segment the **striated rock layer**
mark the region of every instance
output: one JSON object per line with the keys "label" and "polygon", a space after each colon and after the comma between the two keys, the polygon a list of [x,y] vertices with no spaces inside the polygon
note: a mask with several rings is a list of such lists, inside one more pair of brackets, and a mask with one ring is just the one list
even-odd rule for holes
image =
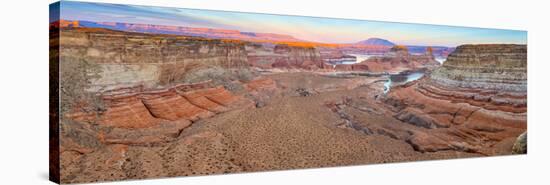
{"label": "striated rock layer", "polygon": [[187,36],[152,34],[125,32],[96,28],[69,27],[60,30],[60,56],[65,62],[84,61],[95,66],[94,71],[88,69],[90,73],[95,74],[96,78],[91,79],[90,91],[101,91],[139,85],[144,85],[149,88],[183,81],[189,73],[203,69],[212,68],[235,69],[247,69],[254,67],[265,69],[277,68],[282,69],[314,70],[323,68],[324,64],[321,59],[319,51],[315,48],[310,46],[298,46],[283,44],[263,44],[237,40],[213,39]]}
{"label": "striated rock layer", "polygon": [[160,142],[169,141],[177,136],[185,128],[191,124],[191,122],[210,117],[216,114],[237,108],[244,108],[253,104],[251,101],[239,96],[233,94],[222,87],[206,87],[208,82],[200,84],[190,84],[178,85],[161,89],[157,89],[145,90],[141,87],[129,88],[123,88],[107,92],[100,95],[105,104],[105,110],[96,112],[91,112],[75,111],[66,115],[67,118],[78,122],[88,122],[96,124],[101,128],[110,128],[103,132],[99,132],[97,137],[104,143],[111,144],[131,144],[144,145]]}
{"label": "striated rock layer", "polygon": [[521,113],[526,112],[527,106],[527,49],[525,45],[465,45],[457,48],[455,52],[451,54],[443,66],[434,71],[426,81],[420,84],[419,90],[427,95],[447,97],[453,100],[467,103],[492,110],[501,110],[507,112]]}
{"label": "striated rock layer", "polygon": [[291,46],[284,44],[278,44],[273,46],[265,45],[251,45],[247,47],[247,58],[250,65],[256,67],[264,69],[278,68],[285,69],[297,69],[314,70],[322,68],[324,64],[321,59],[321,54],[316,48],[312,47],[295,46]]}
{"label": "striated rock layer", "polygon": [[[246,42],[167,35],[124,33],[102,29],[81,28],[77,25],[61,31],[61,64],[77,64],[75,60],[84,60],[83,70],[72,70],[79,74],[89,72],[93,77],[81,79],[84,83],[61,87],[59,91],[93,87],[85,92],[95,97],[74,96],[75,102],[61,115],[60,138],[61,182],[81,182],[189,175],[197,175],[349,165],[504,154],[509,154],[518,135],[526,131],[526,46],[508,45],[482,45],[462,46],[449,56],[447,63],[418,81],[395,87],[386,95],[381,94],[385,77],[333,75],[304,72],[301,70],[317,70],[328,71],[317,48],[279,44],[254,44]],[[337,67],[336,70],[397,71],[403,69],[436,68],[434,57],[429,51],[424,55],[412,55],[404,48],[395,46],[387,56],[374,58],[358,64]],[[296,73],[266,73],[259,77],[228,78],[231,83],[214,83],[224,70],[251,67],[266,69],[276,68],[302,72]],[[181,84],[180,80],[201,68],[223,70],[197,75],[193,82],[210,79],[199,83]],[[73,81],[78,75],[60,76]],[[86,107],[85,103],[101,105]],[[99,67],[95,73],[88,69]]]}
{"label": "striated rock layer", "polygon": [[498,147],[506,146],[505,153],[509,153],[511,149],[511,144],[517,136],[526,130],[527,122],[527,62],[525,45],[465,45],[457,47],[442,66],[419,81],[393,88],[388,94],[384,101],[391,106],[397,119],[429,130],[411,132],[412,136],[408,140],[417,150],[426,152],[444,150],[452,150],[473,151],[488,154],[495,154],[501,151]]}
{"label": "striated rock layer", "polygon": [[[71,112],[64,114],[60,128],[60,139],[61,181],[66,183],[73,182],[88,182],[153,177],[164,177],[170,175],[196,175],[194,171],[220,173],[227,173],[227,171],[242,171],[235,161],[238,156],[225,154],[230,153],[227,142],[227,138],[219,133],[207,131],[190,135],[182,133],[188,129],[199,121],[205,122],[226,115],[238,115],[242,109],[254,108],[254,102],[243,96],[231,92],[220,86],[216,86],[210,81],[191,84],[177,84],[167,87],[150,89],[143,86],[126,87],[105,91],[97,94],[105,104],[104,110],[85,111],[76,108]],[[271,92],[278,90],[277,85],[273,80],[266,78],[258,78],[244,84],[246,93]],[[212,159],[221,160],[223,168],[217,170],[213,169]],[[196,150],[208,150],[198,153],[181,153]],[[217,161],[214,167],[218,168]]]}
{"label": "striated rock layer", "polygon": [[98,78],[93,79],[91,90],[99,90],[96,88],[111,89],[126,86],[133,86],[142,84],[151,87],[158,85],[165,85],[182,80],[187,72],[199,68],[205,68],[214,66],[225,68],[242,68],[248,66],[245,48],[246,42],[230,40],[213,40],[204,38],[169,35],[159,35],[123,32],[94,28],[75,28],[71,29],[62,29],[60,33],[60,57],[67,61],[78,61],[82,60],[98,66],[97,74]]}

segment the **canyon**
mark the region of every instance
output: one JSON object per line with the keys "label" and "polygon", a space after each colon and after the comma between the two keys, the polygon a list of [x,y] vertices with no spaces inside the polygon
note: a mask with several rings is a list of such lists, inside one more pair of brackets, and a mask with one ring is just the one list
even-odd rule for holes
{"label": "canyon", "polygon": [[[284,36],[213,30],[195,30],[207,34],[234,34],[240,37],[207,38],[202,35],[183,35],[171,33],[140,33],[104,28],[121,27],[128,29],[170,30],[174,27],[149,27],[103,23],[104,27],[94,28],[84,27],[90,23],[63,21],[51,27],[58,36],[51,39],[51,43],[58,43],[58,48],[53,47],[59,58],[60,97],[59,130],[60,180],[64,183],[79,183],[100,181],[232,173],[428,160],[504,155],[525,152],[527,124],[527,45],[492,44],[482,45],[463,45],[450,49],[426,47],[421,49],[399,45],[388,45],[389,41],[373,40],[365,45],[338,47],[290,43],[303,41]],[[384,52],[352,64],[329,64],[326,59],[350,58],[351,51]],[[417,80],[393,84],[387,92],[384,85],[393,75],[420,72],[424,75]],[[442,64],[434,59],[443,52],[447,60]],[[247,36],[262,37],[262,41],[241,38]]]}
{"label": "canyon", "polygon": [[421,151],[456,150],[474,151],[489,155],[505,152],[513,143],[516,137],[526,130],[527,122],[526,116],[527,108],[527,58],[525,45],[461,45],[449,57],[442,67],[436,69],[427,76],[416,82],[392,89],[383,101],[391,105],[397,119],[414,125],[432,130],[438,134],[431,136],[421,132],[414,132],[408,141]]}
{"label": "canyon", "polygon": [[[380,38],[371,38],[353,43],[323,43],[310,41],[296,38],[290,35],[271,33],[243,32],[238,30],[192,27],[144,24],[126,23],[112,22],[99,22],[89,21],[67,20],[63,19],[50,23],[50,27],[55,29],[64,28],[99,28],[127,32],[139,33],[162,34],[219,39],[239,40],[258,43],[271,44],[282,44],[286,45],[316,47],[322,50],[343,51],[347,53],[384,53],[389,51],[395,44],[388,40]],[[428,47],[431,47],[433,54],[437,57],[441,57],[446,58],[454,49],[454,47],[438,46],[411,46],[407,46],[412,54],[421,54],[425,53]]]}

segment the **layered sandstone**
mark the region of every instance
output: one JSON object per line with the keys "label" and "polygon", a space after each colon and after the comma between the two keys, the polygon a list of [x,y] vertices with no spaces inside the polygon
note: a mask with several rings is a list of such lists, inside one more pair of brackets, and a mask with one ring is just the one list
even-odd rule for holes
{"label": "layered sandstone", "polygon": [[298,69],[313,70],[323,68],[324,63],[322,61],[320,52],[316,48],[312,47],[296,46],[292,46],[284,44],[278,44],[273,46],[265,45],[252,45],[247,47],[248,57],[247,56],[249,64],[252,66],[264,69],[278,68],[285,69]]}
{"label": "layered sandstone", "polygon": [[[188,157],[178,151],[184,151],[200,149],[215,152],[208,152],[202,151],[199,156],[183,160],[198,166],[209,166],[209,157],[214,157],[218,160],[223,159],[228,168],[215,171],[215,173],[238,170],[241,168],[234,164],[236,156],[229,156],[221,152],[228,152],[226,137],[216,132],[202,132],[182,137],[182,133],[192,125],[200,121],[207,122],[225,114],[233,115],[242,109],[254,108],[252,101],[242,96],[231,92],[221,86],[215,86],[212,81],[190,84],[177,84],[160,88],[148,88],[142,85],[114,89],[96,93],[105,105],[103,110],[95,110],[90,112],[75,108],[72,112],[64,114],[60,130],[60,138],[61,178],[63,182],[88,182],[106,180],[167,176],[164,172],[176,173],[180,175],[195,175],[194,171],[209,171],[213,169],[201,169],[177,166],[182,161],[174,158]],[[244,84],[245,94],[272,91],[277,91],[277,84],[273,80],[266,78],[258,78]],[[163,146],[167,151],[154,151]],[[137,166],[140,170],[130,170],[131,166]],[[90,174],[85,176],[73,175],[80,173]],[[163,156],[171,157],[162,159]]]}
{"label": "layered sandstone", "polygon": [[[317,49],[308,47],[270,44],[261,45],[223,40],[213,40],[189,37],[127,33],[106,30],[66,29],[61,53],[65,61],[82,60],[98,65],[100,69],[91,81],[92,88],[86,91],[98,98],[103,105],[94,109],[86,109],[76,106],[62,116],[60,130],[62,182],[81,182],[189,175],[197,175],[349,165],[504,154],[509,154],[518,135],[526,130],[526,63],[524,46],[506,45],[487,45],[461,46],[449,58],[446,64],[418,81],[395,87],[385,96],[382,91],[385,76],[330,75],[302,71],[306,70],[326,69]],[[347,65],[340,70],[387,71],[435,67],[432,54],[412,55],[405,48],[395,47],[388,55],[354,65]],[[230,85],[214,83],[218,76],[209,75],[230,68],[246,68],[250,66],[265,69],[277,68],[301,71],[297,73],[268,73],[248,80],[232,79]],[[211,80],[198,83],[178,83],[190,70],[215,66],[214,72],[203,75]],[[59,88],[73,87],[88,88],[82,84]]]}
{"label": "layered sandstone", "polygon": [[96,125],[100,128],[109,128],[109,129],[96,133],[98,138],[104,143],[109,144],[132,144],[139,145],[170,141],[178,136],[179,132],[195,121],[214,116],[215,114],[237,108],[244,108],[246,104],[251,105],[250,101],[233,94],[222,87],[209,87],[208,82],[194,84],[183,84],[160,89],[145,89],[141,86],[130,88],[122,88],[105,92],[99,95],[105,104],[105,110],[93,112],[85,112],[77,110],[65,115],[67,119],[85,123],[92,123]]}
{"label": "layered sandstone", "polygon": [[427,131],[414,131],[408,140],[417,150],[426,152],[444,150],[456,150],[480,152],[488,155],[498,153],[498,146],[506,145],[506,151],[511,153],[511,143],[520,134],[526,130],[527,94],[526,45],[499,45],[465,45],[457,47],[442,66],[417,82],[410,83],[399,87],[393,87],[384,100],[393,108],[395,118],[419,127],[427,128]]}
{"label": "layered sandstone", "polygon": [[182,80],[186,72],[198,68],[205,68],[211,66],[219,66],[225,68],[239,68],[248,66],[244,42],[227,40],[215,40],[193,37],[133,33],[113,31],[95,28],[74,28],[72,29],[62,29],[60,35],[60,57],[68,61],[81,60],[98,65],[98,78],[93,79],[92,86],[93,90],[117,88],[125,86],[133,86],[143,84],[149,87],[167,84]]}
{"label": "layered sandstone", "polygon": [[439,66],[439,63],[435,59],[430,49],[426,53],[418,55],[414,55],[410,54],[406,46],[398,46],[391,47],[390,51],[383,56],[379,57],[372,57],[358,64],[353,65],[357,68],[360,66],[365,66],[362,68],[366,68],[370,71],[375,72],[397,72],[409,70],[428,69],[433,69]]}

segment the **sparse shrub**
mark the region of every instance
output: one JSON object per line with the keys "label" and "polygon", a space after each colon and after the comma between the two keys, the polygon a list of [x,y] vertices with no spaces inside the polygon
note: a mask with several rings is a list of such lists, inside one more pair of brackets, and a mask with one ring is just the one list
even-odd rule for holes
{"label": "sparse shrub", "polygon": [[60,59],[59,82],[60,110],[61,114],[76,109],[87,112],[97,111],[104,111],[104,106],[102,100],[95,94],[85,90],[89,88],[93,79],[98,78],[101,71],[100,66],[82,59],[77,59],[71,60],[63,58]]}
{"label": "sparse shrub", "polygon": [[195,83],[204,81],[211,80],[215,82],[224,81],[229,79],[229,73],[224,69],[220,67],[216,66],[211,66],[213,67],[201,68],[189,71],[183,78],[183,82],[190,83]]}
{"label": "sparse shrub", "polygon": [[228,69],[217,66],[212,66],[207,68],[202,68],[190,71],[185,75],[183,82],[188,83],[194,83],[212,80],[214,85],[222,85],[227,89],[233,92],[240,91],[244,89],[241,83],[246,83],[254,79],[257,75],[252,70],[244,68],[240,68]]}
{"label": "sparse shrub", "polygon": [[464,80],[464,76],[459,74],[460,75],[456,75],[455,80],[462,81]]}
{"label": "sparse shrub", "polygon": [[238,80],[242,82],[249,82],[255,78],[257,76],[258,76],[255,72],[249,69],[239,69],[234,72]]}

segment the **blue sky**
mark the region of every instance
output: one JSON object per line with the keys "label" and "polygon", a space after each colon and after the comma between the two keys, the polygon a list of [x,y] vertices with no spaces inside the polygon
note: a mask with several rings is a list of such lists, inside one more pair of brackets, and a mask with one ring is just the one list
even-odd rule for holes
{"label": "blue sky", "polygon": [[248,32],[274,33],[291,35],[299,39],[327,43],[352,43],[374,37],[387,39],[397,44],[410,45],[455,46],[463,44],[479,44],[502,43],[527,44],[527,31],[493,29],[415,24],[372,21],[294,16],[217,11],[175,8],[106,4],[82,2],[62,1],[61,6],[61,18],[68,20],[81,20],[101,22],[115,22],[149,24],[224,29],[231,29]]}

